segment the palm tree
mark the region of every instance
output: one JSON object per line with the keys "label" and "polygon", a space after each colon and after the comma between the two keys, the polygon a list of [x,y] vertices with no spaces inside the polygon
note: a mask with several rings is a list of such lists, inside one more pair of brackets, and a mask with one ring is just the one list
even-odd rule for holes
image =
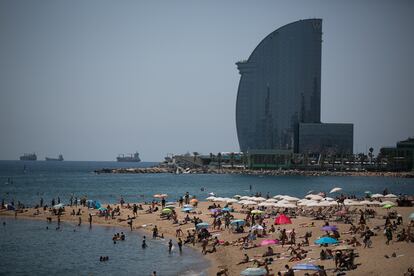
{"label": "palm tree", "polygon": [[235,153],[233,152],[231,152],[230,157],[231,168],[235,168],[234,167]]}
{"label": "palm tree", "polygon": [[219,168],[221,168],[221,164],[222,158],[221,152],[220,151],[217,155],[218,160],[218,164]]}

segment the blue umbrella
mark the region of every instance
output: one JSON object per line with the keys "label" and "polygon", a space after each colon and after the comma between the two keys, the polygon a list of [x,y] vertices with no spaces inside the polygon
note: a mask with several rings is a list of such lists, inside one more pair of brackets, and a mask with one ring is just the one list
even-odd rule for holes
{"label": "blue umbrella", "polygon": [[266,275],[267,273],[267,271],[263,268],[248,268],[244,270],[240,273],[240,275],[247,276],[259,276]]}
{"label": "blue umbrella", "polygon": [[234,220],[229,223],[232,225],[236,225],[241,226],[245,225],[245,221],[240,219],[236,220]]}
{"label": "blue umbrella", "polygon": [[334,244],[338,243],[338,240],[335,239],[330,237],[323,237],[315,241],[316,244]]}
{"label": "blue umbrella", "polygon": [[199,223],[195,226],[199,229],[204,228],[208,228],[209,226],[209,224],[205,222],[201,222],[203,223]]}
{"label": "blue umbrella", "polygon": [[317,271],[321,269],[317,266],[313,264],[296,264],[296,265],[292,267],[292,269],[297,270],[315,270]]}
{"label": "blue umbrella", "polygon": [[233,210],[227,207],[224,208],[222,208],[222,211],[229,212],[231,212]]}
{"label": "blue umbrella", "polygon": [[182,208],[181,211],[184,212],[189,212],[193,210],[193,208],[192,208],[186,207],[188,208]]}

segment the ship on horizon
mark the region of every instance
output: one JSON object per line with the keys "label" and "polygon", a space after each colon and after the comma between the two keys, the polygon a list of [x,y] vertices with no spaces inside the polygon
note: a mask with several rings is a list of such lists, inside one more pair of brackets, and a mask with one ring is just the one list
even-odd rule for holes
{"label": "ship on horizon", "polygon": [[34,153],[24,153],[21,157],[20,155],[20,160],[23,161],[36,161],[37,159],[37,155]]}
{"label": "ship on horizon", "polygon": [[135,154],[124,155],[126,154],[119,154],[117,158],[116,158],[118,162],[140,162],[141,160],[138,152],[133,153]]}
{"label": "ship on horizon", "polygon": [[55,158],[45,157],[45,161],[64,161],[63,155],[61,154],[57,157],[59,158]]}

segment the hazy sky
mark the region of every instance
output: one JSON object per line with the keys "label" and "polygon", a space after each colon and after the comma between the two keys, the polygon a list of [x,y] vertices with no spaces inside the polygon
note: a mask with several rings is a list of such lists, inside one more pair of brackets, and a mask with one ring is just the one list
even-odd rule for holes
{"label": "hazy sky", "polygon": [[322,122],[354,123],[354,150],[360,152],[370,147],[391,146],[397,141],[414,135],[414,1],[148,1],[118,1],[94,0],[42,1],[0,0],[0,159],[17,159],[23,152],[36,152],[39,159],[62,153],[67,160],[114,160],[117,154],[139,151],[144,161],[160,161],[167,153],[239,151],[235,122],[235,106],[239,77],[235,62],[247,58],[262,39],[277,28],[299,19],[323,18],[322,71]]}

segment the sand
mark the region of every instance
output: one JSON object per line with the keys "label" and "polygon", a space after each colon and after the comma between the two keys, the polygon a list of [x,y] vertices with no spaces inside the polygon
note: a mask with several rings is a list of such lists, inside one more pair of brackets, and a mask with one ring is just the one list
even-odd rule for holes
{"label": "sand", "polygon": [[[413,255],[414,251],[414,243],[396,242],[396,233],[394,233],[394,239],[389,246],[385,244],[386,239],[382,230],[374,231],[377,235],[371,238],[372,242],[372,248],[355,247],[355,251],[359,254],[355,261],[358,266],[356,270],[346,271],[346,275],[403,275],[409,267],[414,265]],[[292,266],[298,263],[311,263],[319,265],[324,265],[328,275],[334,275],[335,264],[333,260],[320,260],[319,255],[321,248],[312,243],[326,232],[321,230],[324,220],[313,220],[307,217],[292,218],[292,224],[277,226],[289,230],[294,228],[297,233],[297,241],[303,241],[300,237],[304,235],[306,231],[312,231],[312,236],[309,240],[311,245],[303,248],[308,251],[307,259],[297,262],[288,262],[290,257],[287,251],[288,246],[272,245],[274,252],[281,253],[281,259],[274,257],[274,261],[269,267],[276,276],[278,271],[283,271],[286,264]],[[211,265],[208,271],[208,275],[215,275],[220,268],[227,268],[230,275],[240,275],[241,271],[248,267],[253,267],[253,263],[236,265],[243,257],[245,252],[251,258],[265,259],[260,257],[266,250],[266,246],[243,250],[238,246],[225,246],[219,245],[215,253],[209,254],[205,257],[211,261]],[[148,236],[152,235],[153,225],[157,225],[160,234],[163,233],[165,238],[176,238],[176,228],[180,227],[185,234],[194,227],[193,223],[180,226],[174,224],[170,221],[161,219],[159,213],[145,214],[148,205],[143,205],[145,210],[139,210],[137,218],[133,220],[133,231],[140,229],[148,232]],[[126,221],[119,221],[119,217],[125,220],[129,214],[132,218],[132,211],[124,206],[121,210],[121,216],[107,220],[94,214],[99,211],[82,207],[82,227],[89,227],[88,218],[89,213],[93,214],[93,224],[129,227]],[[40,214],[35,215],[37,209],[29,208],[17,214],[17,218],[41,219],[46,222],[46,217],[52,217],[52,223],[56,223],[57,217],[50,214],[50,212],[39,209]],[[196,208],[198,217],[211,224],[213,220],[207,207],[213,203],[207,202],[200,202]],[[389,211],[376,206],[377,216],[367,221],[367,225],[371,228],[384,225],[384,219],[381,217]],[[225,229],[214,233],[219,239],[231,242],[246,234],[234,234]],[[69,215],[74,208],[76,212],[79,207],[65,206],[65,212],[61,217],[62,222],[78,223],[78,216]],[[414,211],[414,207],[396,207],[391,210],[396,210],[404,219],[404,228],[409,224],[408,217]],[[235,210],[232,214],[237,218],[244,219],[245,215],[240,213],[241,205],[233,204]],[[348,231],[349,224],[329,222],[339,227],[339,233]],[[277,232],[269,235],[265,238],[260,238],[255,241],[257,245],[262,239],[278,239]],[[16,216],[14,211],[0,210],[0,216]],[[186,215],[177,208],[178,219],[182,220]],[[271,218],[264,221],[269,227],[275,219]],[[314,221],[315,227],[302,227],[306,223],[310,223]],[[342,234],[340,240],[344,240],[352,236],[349,234]],[[310,273],[313,271],[298,271],[294,275],[302,275],[306,272]],[[195,250],[201,251],[201,245],[196,243]],[[390,257],[394,251],[398,257]],[[362,239],[357,235],[358,240],[362,243]],[[383,257],[387,254],[390,258]],[[333,245],[327,248],[334,248]],[[190,214],[191,219],[194,214]]]}

